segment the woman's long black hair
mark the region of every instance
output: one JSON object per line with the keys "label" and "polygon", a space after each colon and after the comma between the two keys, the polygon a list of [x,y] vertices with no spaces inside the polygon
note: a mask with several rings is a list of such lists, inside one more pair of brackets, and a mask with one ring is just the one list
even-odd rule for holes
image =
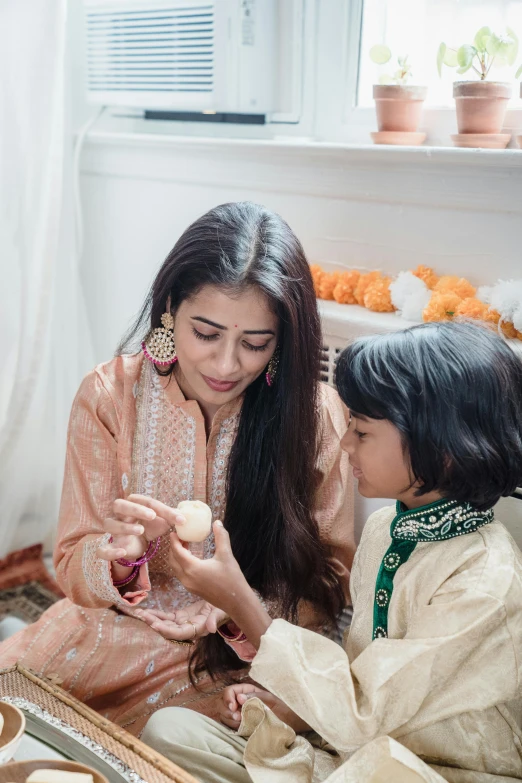
{"label": "woman's long black hair", "polygon": [[[295,620],[299,599],[311,600],[333,624],[344,603],[341,584],[320,537],[313,513],[317,485],[316,462],[320,437],[320,413],[318,409],[318,391],[321,339],[320,322],[309,268],[302,246],[284,219],[259,205],[244,202],[221,205],[199,218],[184,232],[162,265],[137,320],[118,348],[119,353],[126,352],[152,328],[158,327],[169,296],[173,314],[184,300],[196,294],[204,285],[213,285],[235,293],[253,285],[265,294],[279,319],[279,364],[275,384],[268,388],[263,374],[246,389],[237,434],[229,459],[224,523],[230,535],[233,552],[250,585],[267,599],[277,601],[284,616]],[[205,669],[215,674],[244,666],[218,635],[211,635],[201,640],[192,659],[191,673]]]}

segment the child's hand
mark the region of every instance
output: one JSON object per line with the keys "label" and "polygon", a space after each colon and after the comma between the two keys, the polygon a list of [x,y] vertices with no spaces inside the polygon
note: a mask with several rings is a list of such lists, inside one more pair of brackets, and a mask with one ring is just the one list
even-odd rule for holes
{"label": "child's hand", "polygon": [[219,718],[222,723],[232,728],[237,730],[241,721],[241,715],[242,703],[238,702],[238,697],[262,691],[260,687],[250,683],[239,683],[226,687],[222,694],[222,701],[218,708]]}
{"label": "child's hand", "polygon": [[223,700],[219,712],[221,722],[233,729],[237,730],[241,722],[241,714],[243,706],[249,698],[258,698],[272,710],[277,717],[292,728],[297,733],[303,733],[311,730],[309,726],[298,716],[280,699],[271,693],[262,689],[261,686],[249,683],[240,683],[227,687],[223,692]]}

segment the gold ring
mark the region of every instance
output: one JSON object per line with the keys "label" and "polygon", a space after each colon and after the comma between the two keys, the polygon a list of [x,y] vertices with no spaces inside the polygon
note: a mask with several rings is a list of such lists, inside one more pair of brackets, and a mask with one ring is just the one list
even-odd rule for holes
{"label": "gold ring", "polygon": [[197,635],[197,628],[195,624],[191,621],[188,621],[192,626],[194,630],[193,640],[194,639],[195,639]]}

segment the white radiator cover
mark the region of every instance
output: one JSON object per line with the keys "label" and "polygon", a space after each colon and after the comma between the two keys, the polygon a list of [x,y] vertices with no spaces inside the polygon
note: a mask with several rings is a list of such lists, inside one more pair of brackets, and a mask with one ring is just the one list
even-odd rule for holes
{"label": "white radiator cover", "polygon": [[[373,313],[361,307],[349,305],[342,305],[328,301],[318,301],[323,331],[323,342],[321,368],[321,379],[333,386],[335,365],[341,350],[359,337],[401,330],[414,324],[405,321],[393,314],[385,314]],[[518,545],[522,550],[522,498],[510,497],[501,499],[495,509],[498,517],[506,526]],[[362,497],[357,490],[357,482],[354,481],[355,511],[355,526],[356,540],[358,541],[367,518],[374,511],[386,505],[391,505],[395,502],[390,499],[370,499]],[[522,342],[510,339],[509,344],[522,358]]]}

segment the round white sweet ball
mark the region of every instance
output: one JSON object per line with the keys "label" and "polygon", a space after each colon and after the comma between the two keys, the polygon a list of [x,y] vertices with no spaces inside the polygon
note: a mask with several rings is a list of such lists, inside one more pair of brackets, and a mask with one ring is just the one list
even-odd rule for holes
{"label": "round white sweet ball", "polygon": [[188,542],[196,543],[201,542],[210,535],[212,524],[212,512],[208,505],[201,501],[197,500],[191,500],[179,502],[177,509],[185,517],[186,521],[183,525],[176,526],[176,531],[179,539]]}

